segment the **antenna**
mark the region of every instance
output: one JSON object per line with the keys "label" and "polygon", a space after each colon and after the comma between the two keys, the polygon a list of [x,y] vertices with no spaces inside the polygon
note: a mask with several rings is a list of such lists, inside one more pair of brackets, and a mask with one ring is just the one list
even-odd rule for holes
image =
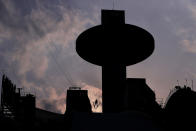
{"label": "antenna", "polygon": [[115,4],[115,0],[113,0],[113,6],[112,10],[114,10]]}
{"label": "antenna", "polygon": [[177,80],[177,86],[179,86],[179,80]]}
{"label": "antenna", "polygon": [[192,81],[192,91],[193,89],[193,79]]}
{"label": "antenna", "polygon": [[185,85],[187,88],[187,82],[188,84],[187,79],[184,80],[186,81]]}

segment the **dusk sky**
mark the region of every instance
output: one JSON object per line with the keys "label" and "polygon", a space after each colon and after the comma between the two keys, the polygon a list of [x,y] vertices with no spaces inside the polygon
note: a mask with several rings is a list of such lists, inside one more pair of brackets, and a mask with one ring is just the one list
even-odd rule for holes
{"label": "dusk sky", "polygon": [[[23,0],[0,0],[0,55],[1,61],[0,63],[1,77],[3,72],[19,87],[23,87],[26,92],[30,92],[36,94],[37,103],[37,107],[51,111],[60,113],[64,113],[65,109],[66,91],[70,86],[78,86],[89,90],[89,96],[92,102],[96,99],[101,100],[101,67],[89,63],[78,56],[75,50],[75,42],[78,35],[85,30],[101,23],[100,17],[101,13],[101,9],[108,9],[125,10],[126,23],[136,25],[145,29],[153,35],[155,40],[155,49],[153,54],[146,60],[138,64],[127,67],[127,77],[138,78],[146,78],[147,83],[156,94],[156,98],[162,98],[166,99],[170,90],[176,85],[178,80],[180,85],[186,85],[186,80],[189,87],[192,79],[196,86],[196,3],[192,0],[114,0],[114,7],[113,0]],[[93,111],[101,111],[101,106]]]}

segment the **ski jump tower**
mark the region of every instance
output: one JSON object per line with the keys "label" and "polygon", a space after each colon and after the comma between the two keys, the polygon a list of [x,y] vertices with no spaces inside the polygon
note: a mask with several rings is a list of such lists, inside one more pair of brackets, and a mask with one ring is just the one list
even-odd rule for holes
{"label": "ski jump tower", "polygon": [[76,41],[76,50],[80,57],[91,63],[102,66],[102,85],[103,113],[114,112],[119,112],[123,110],[125,102],[125,96],[124,98],[126,83],[126,66],[132,65],[141,62],[147,58],[153,53],[154,49],[154,41],[153,37],[150,33],[143,29],[139,27],[125,23],[125,15],[124,11],[118,10],[102,10],[101,21],[101,25],[96,26],[89,29],[80,34]]}

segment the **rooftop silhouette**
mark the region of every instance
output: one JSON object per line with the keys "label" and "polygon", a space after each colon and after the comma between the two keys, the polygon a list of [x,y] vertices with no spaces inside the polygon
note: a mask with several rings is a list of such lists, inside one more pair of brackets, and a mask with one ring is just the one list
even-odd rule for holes
{"label": "rooftop silhouette", "polygon": [[168,100],[168,101],[165,106],[165,111],[166,117],[167,129],[174,130],[180,130],[178,131],[187,130],[191,130],[195,129],[195,123],[194,119],[196,118],[196,112],[195,114],[196,108],[196,92],[191,89],[190,87],[184,86],[185,87],[176,86],[176,91],[172,94]]}

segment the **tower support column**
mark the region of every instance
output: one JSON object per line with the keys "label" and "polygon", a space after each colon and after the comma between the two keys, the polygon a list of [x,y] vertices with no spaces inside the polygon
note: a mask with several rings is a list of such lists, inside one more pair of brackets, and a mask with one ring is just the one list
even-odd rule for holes
{"label": "tower support column", "polygon": [[106,65],[102,66],[102,95],[103,109],[103,113],[112,112],[121,112],[124,107],[124,97],[126,78],[126,66],[124,65],[116,64],[114,65]]}

